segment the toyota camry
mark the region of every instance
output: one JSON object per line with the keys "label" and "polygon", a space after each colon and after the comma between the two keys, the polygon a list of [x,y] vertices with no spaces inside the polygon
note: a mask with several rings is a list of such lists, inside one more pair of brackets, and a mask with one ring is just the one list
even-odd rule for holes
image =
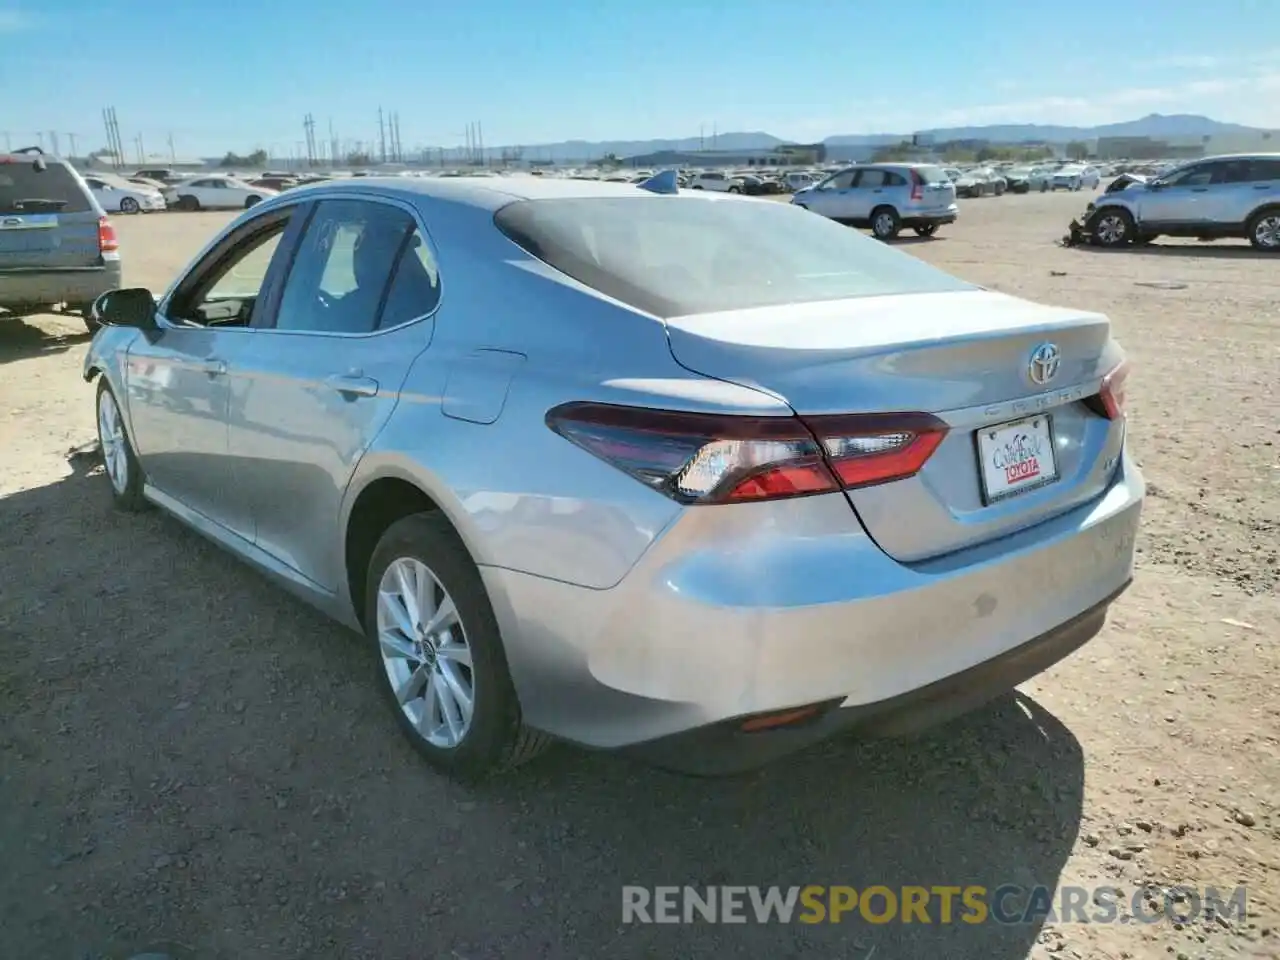
{"label": "toyota camry", "polygon": [[906,254],[784,203],[679,189],[662,176],[644,186],[548,178],[363,178],[298,188],[252,206],[212,240],[166,291],[119,289],[99,298],[84,378],[94,382],[105,478],[119,508],[159,506],[367,638],[376,680],[398,725],[428,760],[454,775],[475,776],[529,759],[552,739],[627,752],[681,770],[720,773],[747,768],[836,733],[891,734],[938,722],[1006,692],[1090,640],[1131,578],[1144,481],[1125,451],[1126,362],[1105,315],[1031,303],[958,280]]}

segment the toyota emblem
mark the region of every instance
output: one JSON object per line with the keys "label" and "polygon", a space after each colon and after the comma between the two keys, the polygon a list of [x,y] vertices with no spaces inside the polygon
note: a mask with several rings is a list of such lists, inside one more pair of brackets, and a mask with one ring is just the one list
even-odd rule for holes
{"label": "toyota emblem", "polygon": [[1033,350],[1030,358],[1028,370],[1031,381],[1038,385],[1044,385],[1050,382],[1057,374],[1060,363],[1060,351],[1056,344],[1050,343],[1042,343]]}

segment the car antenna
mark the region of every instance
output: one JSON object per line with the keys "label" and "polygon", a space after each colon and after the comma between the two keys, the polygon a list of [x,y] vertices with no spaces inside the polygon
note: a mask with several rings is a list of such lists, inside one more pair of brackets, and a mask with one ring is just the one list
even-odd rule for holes
{"label": "car antenna", "polygon": [[669,169],[660,172],[638,184],[640,188],[656,194],[667,195],[674,195],[678,193],[679,187],[677,175],[674,170]]}

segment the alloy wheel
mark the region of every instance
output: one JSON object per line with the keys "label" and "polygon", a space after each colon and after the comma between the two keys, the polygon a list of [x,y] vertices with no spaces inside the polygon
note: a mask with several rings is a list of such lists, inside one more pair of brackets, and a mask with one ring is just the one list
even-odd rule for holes
{"label": "alloy wheel", "polygon": [[403,714],[427,743],[442,749],[454,749],[462,743],[470,729],[475,703],[475,675],[472,665],[472,652],[454,601],[435,574],[417,558],[403,557],[389,564],[380,579],[376,606],[378,644],[383,666]]}
{"label": "alloy wheel", "polygon": [[98,429],[104,467],[113,488],[118,495],[123,495],[128,487],[129,479],[129,468],[125,434],[119,410],[112,394],[105,390],[100,396],[98,411]]}
{"label": "alloy wheel", "polygon": [[1260,218],[1254,226],[1254,239],[1259,247],[1267,249],[1280,249],[1280,214],[1270,214]]}
{"label": "alloy wheel", "polygon": [[1117,245],[1125,240],[1127,232],[1127,224],[1119,214],[1109,214],[1103,216],[1098,220],[1095,230],[1098,240],[1105,245]]}

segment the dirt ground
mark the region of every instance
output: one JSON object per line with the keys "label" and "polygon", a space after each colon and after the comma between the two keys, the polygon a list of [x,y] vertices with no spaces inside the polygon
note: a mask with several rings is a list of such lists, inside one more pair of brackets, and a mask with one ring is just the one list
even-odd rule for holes
{"label": "dirt ground", "polygon": [[[86,340],[79,322],[51,317],[0,326],[0,842],[0,957],[118,959],[153,948],[176,958],[769,958],[1207,958],[1280,956],[1280,600],[1280,264],[1237,244],[1178,242],[1123,254],[1055,247],[1082,193],[964,200],[959,224],[902,248],[963,277],[1021,297],[1106,311],[1133,361],[1130,440],[1150,484],[1136,581],[1095,641],[1009,698],[921,739],[832,743],[740,779],[692,780],[562,746],[516,774],[472,790],[441,780],[402,743],[370,680],[371,664],[360,643],[164,516],[115,513],[93,455],[92,390],[79,377]],[[837,925],[623,925],[622,885],[1024,885],[1247,887],[1248,919],[1200,917],[1188,923],[870,924],[856,918]],[[130,282],[161,288],[227,218],[223,214],[118,217]]]}

